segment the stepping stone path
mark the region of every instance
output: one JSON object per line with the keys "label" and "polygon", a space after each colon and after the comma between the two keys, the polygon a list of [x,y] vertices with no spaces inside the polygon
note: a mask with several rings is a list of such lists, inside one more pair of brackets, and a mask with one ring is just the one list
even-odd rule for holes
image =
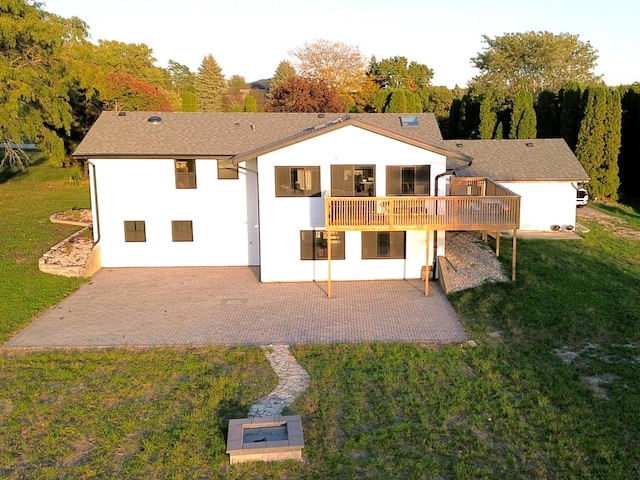
{"label": "stepping stone path", "polygon": [[280,415],[285,407],[292,403],[297,397],[308,388],[310,382],[310,378],[308,374],[298,363],[289,350],[289,345],[269,345],[261,347],[265,353],[265,355],[279,378],[279,383],[271,393],[257,401],[249,410],[248,417],[252,418],[276,416]]}

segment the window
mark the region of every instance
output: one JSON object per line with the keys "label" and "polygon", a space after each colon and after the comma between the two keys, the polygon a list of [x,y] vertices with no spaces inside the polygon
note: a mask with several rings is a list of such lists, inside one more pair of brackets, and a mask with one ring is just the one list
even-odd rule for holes
{"label": "window", "polygon": [[218,175],[218,179],[238,179],[238,167],[234,166],[231,160],[227,159],[218,159],[217,162]]}
{"label": "window", "polygon": [[362,259],[405,259],[405,232],[362,232]]}
{"label": "window", "polygon": [[293,167],[275,166],[275,187],[276,197],[293,197],[297,196],[312,197],[319,197],[321,192],[320,187],[320,166],[304,167]]}
{"label": "window", "polygon": [[371,165],[331,165],[331,195],[336,197],[345,196],[375,196],[375,166]]}
{"label": "window", "polygon": [[387,196],[406,195],[430,195],[430,166],[425,165],[421,166],[387,166],[387,181],[386,192]]}
{"label": "window", "polygon": [[196,180],[195,159],[190,159],[188,160],[175,160],[175,166],[176,188],[179,189],[196,189]]}
{"label": "window", "polygon": [[146,238],[145,221],[124,221],[125,242],[146,242]]}
{"label": "window", "polygon": [[[301,260],[326,260],[328,257],[328,243],[329,233],[325,231],[320,231],[306,230],[300,232],[300,242]],[[344,232],[331,232],[332,260],[345,260],[345,236]]]}
{"label": "window", "polygon": [[192,221],[172,221],[172,242],[193,242],[193,232]]}

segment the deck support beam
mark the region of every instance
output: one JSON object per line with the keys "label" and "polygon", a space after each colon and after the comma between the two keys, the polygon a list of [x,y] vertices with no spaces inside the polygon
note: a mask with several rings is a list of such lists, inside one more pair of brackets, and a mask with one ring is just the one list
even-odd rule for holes
{"label": "deck support beam", "polygon": [[513,236],[512,257],[512,281],[516,281],[516,268],[517,246],[517,229],[513,229]]}
{"label": "deck support beam", "polygon": [[332,293],[331,270],[332,246],[332,230],[328,230],[325,232],[328,238],[327,239],[327,280],[328,278],[327,287],[327,294],[328,298],[332,298]]}
{"label": "deck support beam", "polygon": [[427,296],[429,295],[429,278],[430,274],[429,255],[429,250],[430,230],[425,228],[426,236],[426,245],[425,249],[426,253],[425,269],[424,290],[424,295]]}

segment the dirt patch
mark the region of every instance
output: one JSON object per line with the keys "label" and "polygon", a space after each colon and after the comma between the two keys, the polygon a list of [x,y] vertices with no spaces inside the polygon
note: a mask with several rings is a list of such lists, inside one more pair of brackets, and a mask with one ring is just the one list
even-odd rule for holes
{"label": "dirt patch", "polygon": [[608,399],[608,395],[606,390],[600,385],[610,383],[618,379],[617,375],[611,374],[604,374],[602,375],[585,377],[585,381],[587,385],[594,393],[598,398]]}
{"label": "dirt patch", "polygon": [[588,207],[584,207],[577,210],[577,219],[580,220],[584,219],[598,224],[610,231],[616,237],[640,241],[640,231],[626,226],[628,223],[626,220],[610,215]]}

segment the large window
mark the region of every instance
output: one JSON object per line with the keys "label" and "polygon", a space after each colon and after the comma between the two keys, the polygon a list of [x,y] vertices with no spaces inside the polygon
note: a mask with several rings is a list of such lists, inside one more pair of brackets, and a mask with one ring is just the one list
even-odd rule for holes
{"label": "large window", "polygon": [[375,196],[376,192],[375,187],[375,165],[331,165],[331,196],[338,197],[344,196],[348,197],[355,196]]}
{"label": "large window", "polygon": [[405,259],[405,232],[362,232],[362,259]]}
{"label": "large window", "polygon": [[[323,231],[304,230],[300,232],[300,242],[301,260],[326,260],[328,257],[328,246],[329,232]],[[345,260],[345,236],[344,232],[331,232],[331,236],[332,260]]]}
{"label": "large window", "polygon": [[320,166],[315,166],[299,167],[275,166],[275,187],[276,197],[294,197],[298,196],[309,197],[319,197],[321,192],[320,187]]}
{"label": "large window", "polygon": [[124,221],[125,242],[146,242],[146,236],[145,221]]}
{"label": "large window", "polygon": [[194,159],[188,159],[186,160],[175,160],[175,171],[176,189],[196,189],[196,163]]}
{"label": "large window", "polygon": [[238,179],[238,167],[234,166],[232,161],[228,159],[218,159],[217,161],[218,179]]}
{"label": "large window", "polygon": [[193,228],[192,221],[187,221],[184,220],[180,221],[172,221],[172,242],[193,242]]}
{"label": "large window", "polygon": [[430,166],[426,165],[420,166],[387,166],[387,175],[386,192],[387,196],[406,195],[430,195]]}

